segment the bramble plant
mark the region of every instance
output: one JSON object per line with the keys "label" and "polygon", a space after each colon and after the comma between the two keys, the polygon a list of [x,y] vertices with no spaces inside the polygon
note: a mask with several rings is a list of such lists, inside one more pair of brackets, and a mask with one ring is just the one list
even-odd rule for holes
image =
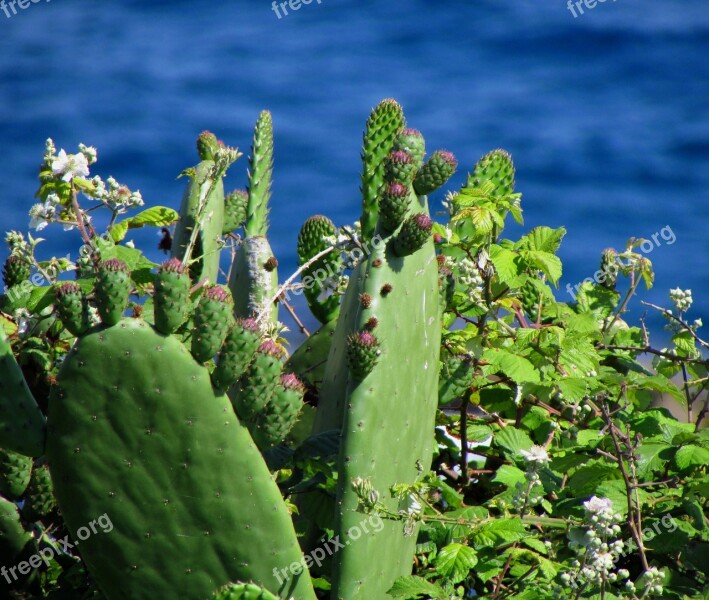
{"label": "bramble plant", "polygon": [[[8,231],[0,325],[0,591],[8,598],[95,598],[284,599],[485,598],[490,600],[705,598],[709,595],[709,430],[702,426],[709,412],[707,347],[689,290],[671,289],[670,308],[644,303],[667,320],[668,347],[656,348],[644,319],[636,326],[625,321],[630,304],[654,281],[651,262],[637,250],[644,240],[631,239],[625,248],[602,251],[602,282],[580,284],[571,303],[556,300],[565,228],[537,227],[515,240],[503,237],[508,217],[524,222],[512,157],[496,149],[476,162],[460,190],[446,193],[439,221],[435,195],[457,169],[457,159],[445,149],[427,153],[422,133],[408,126],[398,103],[386,99],[372,111],[364,134],[361,220],[339,227],[322,214],[307,219],[298,236],[298,271],[279,284],[277,263],[267,238],[274,162],[274,126],[269,112],[260,113],[254,132],[245,189],[224,193],[224,177],[241,153],[205,131],[196,140],[200,163],[182,173],[188,180],[179,213],[168,206],[146,208],[140,192],[96,174],[97,150],[83,144],[71,155],[47,141],[29,227],[45,235],[79,235],[77,258],[41,258],[42,238]],[[278,307],[285,308],[301,331],[307,333],[288,298],[302,292],[320,327],[288,356]],[[128,239],[131,229],[159,228],[169,260],[157,265]],[[81,530],[103,515],[112,525],[104,535],[84,537]],[[682,413],[680,420],[657,400],[669,397]],[[232,257],[227,274],[219,268],[222,249]]]}

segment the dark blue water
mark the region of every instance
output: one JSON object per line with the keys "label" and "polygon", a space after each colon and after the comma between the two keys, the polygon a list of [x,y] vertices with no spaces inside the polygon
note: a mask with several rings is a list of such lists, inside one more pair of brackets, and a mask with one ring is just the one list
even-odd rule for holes
{"label": "dark blue water", "polygon": [[[299,224],[311,214],[322,211],[340,225],[359,217],[358,173],[362,127],[371,107],[384,97],[395,97],[403,104],[410,124],[425,132],[428,148],[446,147],[458,156],[463,167],[452,184],[457,186],[480,155],[498,146],[508,149],[515,158],[528,228],[542,224],[569,229],[560,253],[566,266],[558,297],[571,300],[563,288],[593,274],[603,247],[622,248],[629,237],[649,237],[669,225],[676,241],[670,245],[660,237],[648,255],[656,269],[656,286],[645,298],[663,304],[671,286],[694,289],[693,319],[707,314],[707,190],[709,186],[709,10],[706,0],[608,1],[574,18],[562,0],[496,0],[379,2],[360,0],[316,0],[279,20],[267,0],[204,2],[40,0],[8,19],[0,11],[0,145],[2,156],[1,229],[26,229],[45,138],[72,152],[80,141],[99,148],[99,162],[93,170],[141,190],[147,203],[178,206],[183,184],[174,177],[195,160],[194,138],[203,128],[211,129],[227,142],[247,150],[255,117],[263,107],[273,112],[276,135],[276,159],[271,235],[283,278],[295,268],[294,248]],[[76,232],[57,231],[39,253],[46,257],[76,248]],[[246,163],[243,159],[233,166],[227,185],[244,186]],[[153,232],[131,236],[152,248],[158,242]]]}

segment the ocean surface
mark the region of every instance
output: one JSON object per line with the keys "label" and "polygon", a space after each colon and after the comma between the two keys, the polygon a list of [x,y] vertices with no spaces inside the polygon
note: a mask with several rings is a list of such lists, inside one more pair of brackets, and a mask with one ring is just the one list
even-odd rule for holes
{"label": "ocean surface", "polygon": [[[424,132],[429,150],[443,147],[455,152],[462,166],[449,188],[457,187],[480,155],[500,146],[511,152],[517,165],[517,188],[523,195],[525,228],[511,228],[511,236],[541,224],[568,228],[560,253],[565,265],[558,298],[572,300],[566,289],[596,272],[601,251],[608,246],[622,249],[631,236],[657,240],[644,246],[657,274],[654,288],[637,299],[628,320],[635,321],[645,313],[639,299],[666,305],[670,287],[692,288],[695,301],[688,318],[707,317],[709,283],[707,226],[709,211],[709,8],[707,0],[608,0],[574,16],[563,0],[405,1],[317,0],[279,17],[267,0],[209,2],[205,0],[99,2],[84,0],[27,1],[27,8],[0,14],[0,70],[1,228],[27,230],[45,138],[74,153],[79,142],[98,147],[99,160],[92,171],[140,189],[147,204],[178,207],[184,183],[175,176],[195,162],[194,139],[203,128],[215,131],[221,139],[247,152],[254,122],[261,108],[272,110],[275,129],[275,166],[270,235],[283,279],[296,268],[295,243],[300,224],[313,213],[325,213],[340,226],[359,217],[360,136],[369,111],[381,98],[394,97],[403,104],[410,124]],[[77,233],[44,229],[40,257],[77,252]],[[161,259],[154,230],[130,235],[156,261]],[[230,188],[245,186],[246,158],[235,163],[226,182]],[[647,317],[661,344],[663,319],[652,313]],[[433,208],[439,210],[442,193],[433,195]]]}

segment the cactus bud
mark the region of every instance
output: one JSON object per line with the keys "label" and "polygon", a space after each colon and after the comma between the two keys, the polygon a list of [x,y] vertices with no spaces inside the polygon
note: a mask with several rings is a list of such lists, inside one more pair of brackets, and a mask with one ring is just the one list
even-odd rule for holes
{"label": "cactus bud", "polygon": [[79,336],[86,332],[90,325],[89,307],[83,294],[80,287],[76,284],[72,283],[63,283],[55,290],[55,307],[59,317],[66,330],[74,336]]}
{"label": "cactus bud", "polygon": [[5,286],[9,289],[29,279],[31,272],[30,264],[26,260],[19,256],[15,255],[10,255],[5,262],[3,269],[3,277]]}
{"label": "cactus bud", "polygon": [[255,319],[248,318],[246,319],[237,319],[228,332],[215,369],[212,375],[212,381],[216,388],[223,391],[229,389],[245,371],[253,359],[259,346],[260,334],[260,329]]}
{"label": "cactus bud", "polygon": [[471,175],[469,175],[467,183],[468,186],[480,187],[485,180],[494,183],[493,195],[499,197],[510,195],[514,192],[515,176],[515,171],[513,162],[509,153],[501,149],[497,149],[492,151],[484,156],[477,162]]}
{"label": "cactus bud", "polygon": [[214,160],[216,154],[222,144],[218,140],[214,134],[208,131],[204,131],[197,137],[197,150],[200,160]]}
{"label": "cactus bud", "polygon": [[248,202],[248,193],[244,190],[239,189],[229,193],[225,198],[224,224],[222,234],[226,235],[241,227],[246,222]]}
{"label": "cactus bud", "polygon": [[411,156],[418,169],[422,162],[425,154],[425,141],[420,131],[412,128],[406,128],[399,133],[394,143],[394,150],[402,150],[407,151]]}
{"label": "cactus bud", "polygon": [[223,287],[216,285],[206,287],[194,314],[194,328],[192,338],[191,350],[195,360],[202,363],[213,357],[219,350],[225,339],[232,321],[233,302],[230,293]]}
{"label": "cactus bud", "polygon": [[427,195],[444,185],[453,174],[457,167],[457,161],[453,154],[444,150],[436,150],[421,168],[416,175],[414,182],[414,190],[419,195]]}
{"label": "cactus bud", "polygon": [[128,298],[132,287],[129,270],[125,262],[117,259],[110,259],[103,262],[99,267],[94,289],[97,308],[102,321],[105,325],[112,326],[118,323],[122,317],[128,303]]}
{"label": "cactus bud", "polygon": [[381,222],[384,228],[389,231],[394,231],[400,226],[405,217],[410,205],[409,187],[397,182],[390,182],[385,186],[380,197],[379,204]]}
{"label": "cactus bud", "polygon": [[154,312],[155,326],[161,333],[169,334],[175,331],[187,318],[190,305],[190,279],[186,268],[182,262],[175,257],[163,263],[155,278]]}
{"label": "cactus bud", "polygon": [[432,220],[422,212],[406,219],[399,233],[394,241],[394,250],[397,255],[401,257],[410,255],[422,248],[430,236],[433,224]]}
{"label": "cactus bud", "polygon": [[379,341],[374,334],[368,331],[363,331],[350,335],[347,340],[347,360],[350,371],[354,379],[360,381],[364,379],[371,372],[378,362],[378,358],[381,353]]}
{"label": "cactus bud", "polygon": [[388,155],[385,164],[385,178],[387,182],[397,182],[405,186],[409,186],[413,181],[418,167],[409,153],[403,150],[395,150]]}

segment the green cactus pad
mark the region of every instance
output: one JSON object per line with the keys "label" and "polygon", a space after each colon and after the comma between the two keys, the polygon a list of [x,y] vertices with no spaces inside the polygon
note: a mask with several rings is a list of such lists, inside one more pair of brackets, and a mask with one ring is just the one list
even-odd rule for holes
{"label": "green cactus pad", "polygon": [[[322,323],[326,323],[336,318],[339,312],[340,295],[334,294],[323,298],[325,290],[323,284],[326,279],[339,276],[342,268],[342,262],[339,252],[332,251],[315,262],[303,271],[302,276],[305,297],[314,316]],[[307,219],[299,232],[297,249],[299,265],[303,265],[321,252],[333,245],[326,239],[337,235],[337,229],[330,219],[320,214]]]}
{"label": "green cactus pad", "polygon": [[431,193],[441,187],[448,181],[455,171],[457,167],[457,161],[453,154],[444,150],[436,150],[430,157],[417,173],[413,184],[415,192],[420,195],[426,195]]}
{"label": "green cactus pad", "polygon": [[171,248],[171,257],[183,260],[195,226],[199,227],[195,244],[190,256],[189,271],[193,281],[205,279],[214,284],[217,280],[219,271],[219,259],[224,217],[224,194],[222,178],[210,184],[215,164],[210,160],[204,160],[195,167],[185,190],[180,209],[180,218],[176,227]]}
{"label": "green cactus pad", "polygon": [[226,235],[238,229],[244,224],[246,220],[249,196],[247,190],[235,190],[228,194],[225,198],[224,224],[222,233]]}
{"label": "green cactus pad", "polygon": [[415,165],[419,168],[423,162],[425,154],[425,141],[420,131],[412,128],[408,128],[401,131],[396,138],[393,148],[395,150],[403,150],[409,153]]}
{"label": "green cactus pad", "polygon": [[56,507],[56,501],[53,491],[53,486],[48,466],[43,462],[38,462],[34,467],[28,487],[26,491],[24,504],[21,513],[24,520],[31,522],[37,521],[49,515]]}
{"label": "green cactus pad", "polygon": [[408,187],[413,181],[418,169],[418,166],[410,154],[403,150],[395,150],[388,155],[385,164],[385,178],[387,182],[396,182]]}
{"label": "green cactus pad", "polygon": [[0,448],[0,494],[5,497],[11,500],[18,500],[24,493],[30,481],[32,470],[32,459],[26,456]]}
{"label": "green cactus pad", "polygon": [[279,384],[283,364],[281,360],[282,352],[272,340],[265,340],[260,346],[253,359],[237,384],[230,392],[234,408],[238,416],[243,420],[249,420],[262,411],[271,399]]}
{"label": "green cactus pad", "polygon": [[215,134],[208,131],[203,131],[198,137],[196,142],[197,150],[200,160],[214,160],[215,156],[221,145]]}
{"label": "green cactus pad", "polygon": [[122,317],[127,305],[132,285],[127,265],[123,261],[116,259],[111,259],[102,263],[98,269],[94,292],[97,308],[103,323],[108,326],[115,325]]}
{"label": "green cactus pad", "polygon": [[20,518],[17,506],[12,502],[0,497],[0,565],[10,566],[16,564],[22,555],[29,554],[28,548],[36,549],[32,535],[24,530]]}
{"label": "green cactus pad", "polygon": [[296,374],[316,395],[323,380],[328,356],[332,343],[333,336],[337,323],[337,319],[324,324],[309,337],[302,342],[289,358],[285,365],[285,369]]}
{"label": "green cactus pad", "polygon": [[12,349],[2,327],[0,327],[0,447],[10,451],[28,456],[37,457],[44,453],[45,419],[29,389],[21,370],[14,357]]}
{"label": "green cactus pad", "polygon": [[271,194],[273,163],[273,126],[271,114],[267,111],[261,111],[256,123],[249,162],[249,182],[248,189],[249,199],[245,230],[246,236],[265,236],[268,228],[268,204]]}
{"label": "green cactus pad", "polygon": [[402,257],[407,256],[416,252],[431,238],[431,232],[433,224],[432,220],[424,213],[420,213],[411,216],[406,219],[394,241],[393,246],[396,255]]}
{"label": "green cactus pad", "polygon": [[258,414],[253,423],[249,428],[256,443],[262,451],[283,442],[295,424],[303,405],[304,386],[293,373],[282,374],[280,383],[276,388],[271,399],[262,412]]}
{"label": "green cactus pad", "polygon": [[8,289],[13,287],[29,279],[31,272],[30,264],[26,260],[19,256],[11,255],[6,260],[3,267],[3,278],[5,285]]}
{"label": "green cactus pad", "polygon": [[474,374],[471,357],[465,355],[447,355],[441,365],[439,381],[438,402],[440,406],[448,404],[462,398],[472,383]]}
{"label": "green cactus pad", "polygon": [[498,197],[510,195],[514,192],[515,178],[515,169],[511,156],[507,151],[500,149],[496,149],[482,157],[476,164],[474,168],[473,173],[469,175],[467,185],[475,187],[480,187],[485,180],[494,183],[494,188],[493,195]]}
{"label": "green cactus pad", "polygon": [[60,320],[68,332],[75,336],[82,335],[89,327],[91,323],[90,317],[89,306],[80,287],[73,283],[64,283],[57,288],[55,294],[55,307]]}
{"label": "green cactus pad", "polygon": [[231,583],[218,590],[213,596],[211,600],[280,600],[275,596],[266,590],[253,584]]}
{"label": "green cactus pad", "polygon": [[394,99],[384,99],[372,111],[367,121],[364,134],[362,154],[363,168],[361,179],[361,186],[363,198],[363,208],[360,220],[361,226],[362,238],[366,241],[370,240],[374,235],[378,219],[378,201],[380,190],[384,184],[384,161],[393,148],[394,141],[399,132],[405,128],[405,118],[401,107]]}
{"label": "green cactus pad", "polygon": [[409,188],[401,183],[393,182],[386,184],[383,190],[379,202],[380,217],[382,226],[389,232],[393,232],[400,226],[409,210],[410,204]]}
{"label": "green cactus pad", "polygon": [[254,319],[237,319],[229,330],[220,353],[218,363],[212,375],[212,380],[215,388],[225,391],[240,378],[253,359],[259,345],[260,337],[260,330]]}
{"label": "green cactus pad", "polygon": [[[178,597],[188,600],[203,600],[231,581],[253,581],[282,596],[315,599],[307,573],[279,582],[274,575],[277,569],[303,560],[288,511],[257,448],[233,412],[227,396],[213,392],[208,369],[195,361],[185,346],[175,337],[162,335],[140,319],[125,319],[114,327],[96,329],[79,339],[63,364],[50,397],[47,454],[58,503],[73,540],[81,539],[79,549],[91,573],[108,600],[142,600]],[[86,528],[102,518],[112,525],[86,537]]]}
{"label": "green cactus pad", "polygon": [[198,362],[204,362],[214,357],[219,351],[228,333],[232,320],[233,303],[229,291],[221,286],[213,285],[205,289],[194,314],[194,326],[192,336],[192,354]]}
{"label": "green cactus pad", "polygon": [[173,258],[163,263],[155,278],[154,311],[155,326],[161,333],[168,334],[172,333],[186,321],[190,304],[190,279],[185,267],[179,259]]}

